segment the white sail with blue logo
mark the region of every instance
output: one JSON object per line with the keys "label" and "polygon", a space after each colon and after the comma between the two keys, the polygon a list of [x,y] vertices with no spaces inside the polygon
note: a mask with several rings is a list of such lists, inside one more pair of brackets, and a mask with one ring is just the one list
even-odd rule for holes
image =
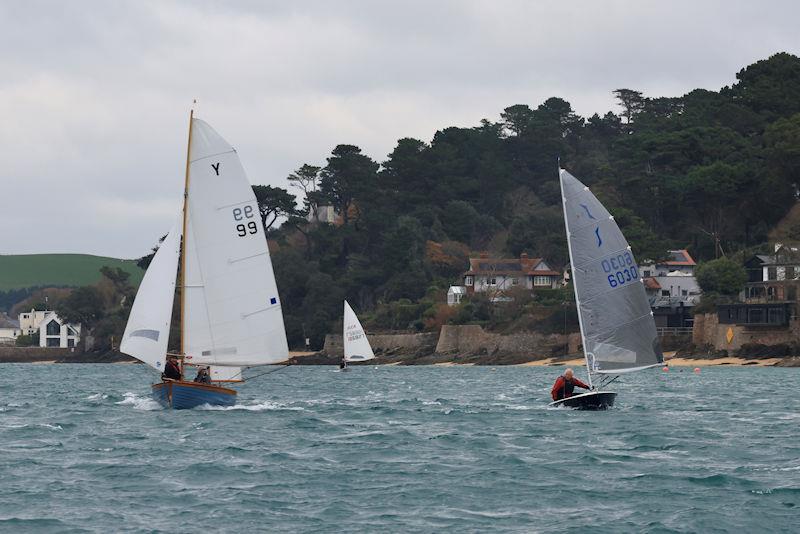
{"label": "white sail with blue logo", "polygon": [[143,362],[160,371],[164,370],[172,313],[180,249],[181,235],[180,227],[176,224],[160,245],[151,262],[139,286],[120,345],[119,350]]}
{"label": "white sail with blue logo", "polygon": [[637,264],[628,243],[611,215],[586,186],[565,170],[560,170],[560,180],[574,288],[586,361],[590,372],[616,374],[659,365],[663,359],[654,321]]}
{"label": "white sail with blue logo", "polygon": [[288,359],[288,347],[278,292],[257,202],[236,150],[204,121],[193,118],[192,126],[186,200],[186,238],[184,288],[183,348],[186,363],[225,366],[252,366],[272,364]]}
{"label": "white sail with blue logo", "polygon": [[375,357],[373,351],[365,333],[355,313],[352,309],[347,301],[344,301],[343,335],[344,357],[345,362],[351,362],[371,360]]}

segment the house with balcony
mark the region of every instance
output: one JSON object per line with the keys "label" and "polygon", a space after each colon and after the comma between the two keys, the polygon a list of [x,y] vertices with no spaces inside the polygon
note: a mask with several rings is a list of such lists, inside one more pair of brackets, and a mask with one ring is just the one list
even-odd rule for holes
{"label": "house with balcony", "polygon": [[745,302],[753,304],[773,302],[796,302],[798,297],[798,287],[800,283],[800,250],[796,247],[776,243],[774,247],[774,253],[767,255],[756,255],[748,259],[745,263],[748,277],[743,296]]}
{"label": "house with balcony", "polygon": [[555,270],[542,258],[530,258],[526,253],[522,253],[519,258],[490,258],[488,254],[482,253],[478,258],[469,258],[469,268],[462,276],[463,284],[468,295],[476,293],[489,293],[492,300],[504,300],[504,293],[513,289],[525,289],[533,291],[537,289],[555,289],[559,287],[563,278],[563,273]]}

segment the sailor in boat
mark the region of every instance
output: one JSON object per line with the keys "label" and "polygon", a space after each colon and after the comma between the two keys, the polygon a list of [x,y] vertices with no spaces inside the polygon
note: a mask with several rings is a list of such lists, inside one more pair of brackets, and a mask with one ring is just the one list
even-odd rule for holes
{"label": "sailor in boat", "polygon": [[194,381],[194,382],[199,383],[208,384],[211,382],[210,371],[209,366],[199,367]]}
{"label": "sailor in boat", "polygon": [[180,381],[182,378],[182,374],[181,370],[180,365],[176,356],[170,355],[167,360],[162,377],[163,380],[175,380]]}
{"label": "sailor in boat", "polygon": [[575,377],[572,368],[567,368],[563,375],[557,378],[551,391],[551,395],[554,402],[572,396],[574,391],[575,386],[589,390],[590,387]]}
{"label": "sailor in boat", "polygon": [[343,356],[340,362],[340,370],[342,370],[346,368],[346,361],[345,356]]}

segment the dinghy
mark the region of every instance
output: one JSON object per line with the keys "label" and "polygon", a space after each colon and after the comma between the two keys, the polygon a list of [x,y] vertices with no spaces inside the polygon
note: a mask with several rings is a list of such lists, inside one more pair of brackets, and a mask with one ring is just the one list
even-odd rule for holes
{"label": "dinghy", "polygon": [[347,364],[351,362],[360,362],[374,359],[374,354],[364,331],[355,313],[352,309],[347,301],[344,301],[343,330],[343,357],[340,369],[344,371],[348,370]]}
{"label": "dinghy", "polygon": [[[664,362],[653,317],[639,270],[629,245],[612,216],[586,186],[565,170],[560,170],[560,182],[573,285],[578,313],[583,349],[592,391],[552,402],[550,406],[564,406],[580,409],[605,409],[613,406],[617,393],[602,390],[621,374],[659,366]],[[598,387],[593,386],[593,375],[600,377]]]}
{"label": "dinghy", "polygon": [[153,397],[164,406],[177,409],[190,408],[205,404],[227,406],[235,404],[237,391],[220,385],[243,381],[242,368],[279,363],[288,359],[288,347],[278,293],[257,202],[235,149],[204,121],[194,118],[192,112],[190,122],[182,220],[167,236],[156,253],[138,290],[119,349],[163,373],[166,360],[176,276],[180,272],[180,319],[181,347],[178,355],[184,366],[210,366],[211,383],[197,383],[185,380],[165,380],[152,386]]}

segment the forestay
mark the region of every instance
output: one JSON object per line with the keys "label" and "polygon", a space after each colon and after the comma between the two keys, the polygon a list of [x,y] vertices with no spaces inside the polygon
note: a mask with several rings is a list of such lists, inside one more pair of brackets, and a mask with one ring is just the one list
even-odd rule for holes
{"label": "forestay", "polygon": [[653,318],[639,270],[628,243],[611,215],[586,186],[566,171],[561,169],[560,177],[574,288],[580,316],[584,350],[590,371],[603,372],[623,372],[659,364],[663,358]]}
{"label": "forestay", "polygon": [[180,248],[181,229],[176,225],[168,234],[157,250],[145,274],[137,292],[120,345],[120,351],[133,357],[163,372],[170,329]]}
{"label": "forestay", "polygon": [[288,349],[279,297],[256,199],[235,150],[204,121],[193,118],[189,158],[190,163],[186,206],[187,212],[185,274],[184,349],[186,360],[194,364],[215,364],[227,366],[254,366],[280,362],[288,359]]}
{"label": "forestay", "polygon": [[346,300],[344,306],[343,333],[344,357],[347,362],[357,361],[366,361],[374,358],[374,354],[364,331],[356,315]]}

